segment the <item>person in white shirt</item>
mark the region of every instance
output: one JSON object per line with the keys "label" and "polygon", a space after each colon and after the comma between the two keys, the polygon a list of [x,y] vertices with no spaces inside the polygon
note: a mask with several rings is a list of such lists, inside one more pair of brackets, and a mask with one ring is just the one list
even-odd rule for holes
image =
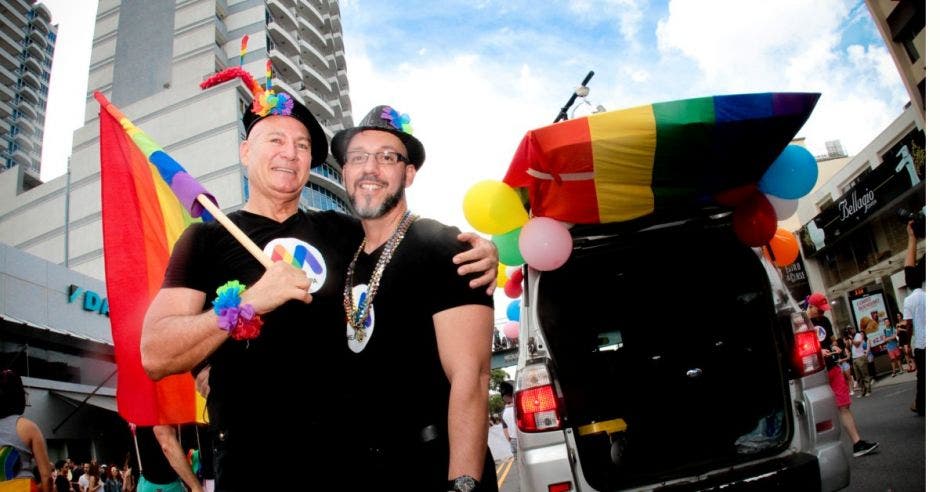
{"label": "person in white shirt", "polygon": [[513,456],[509,440],[505,435],[505,429],[502,423],[502,418],[496,415],[492,415],[490,421],[490,427],[488,433],[488,446],[492,455],[494,460],[498,463]]}
{"label": "person in white shirt", "polygon": [[508,382],[502,382],[500,385],[500,392],[504,401],[505,406],[502,414],[505,436],[509,440],[512,453],[514,456],[517,451],[517,428],[514,407],[513,392],[514,392],[512,384]]}
{"label": "person in white shirt", "polygon": [[916,259],[917,239],[913,229],[913,220],[907,224],[908,245],[904,268],[907,287],[913,291],[904,299],[903,312],[904,318],[913,329],[912,344],[917,373],[916,397],[910,409],[921,416],[925,416],[926,404],[925,400],[926,390],[926,293],[924,288],[926,268],[925,266],[926,260],[924,256],[918,263]]}

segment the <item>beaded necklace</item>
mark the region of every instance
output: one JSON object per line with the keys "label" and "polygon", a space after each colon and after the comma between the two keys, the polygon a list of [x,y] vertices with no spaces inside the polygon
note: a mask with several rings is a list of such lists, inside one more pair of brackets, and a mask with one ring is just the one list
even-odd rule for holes
{"label": "beaded necklace", "polygon": [[403,239],[409,227],[418,216],[407,210],[398,225],[394,233],[386,243],[379,259],[373,270],[369,283],[366,297],[360,301],[359,306],[353,307],[352,296],[353,278],[358,258],[367,243],[365,237],[347,268],[344,292],[344,305],[348,324],[355,330],[355,339],[361,343],[365,338],[366,334],[364,326],[371,305],[379,286],[380,281],[386,267],[390,261],[393,254]]}

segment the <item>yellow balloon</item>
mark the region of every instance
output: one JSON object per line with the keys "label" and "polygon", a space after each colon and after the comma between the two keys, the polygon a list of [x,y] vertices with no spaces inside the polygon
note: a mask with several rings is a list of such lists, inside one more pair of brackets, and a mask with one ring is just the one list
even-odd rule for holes
{"label": "yellow balloon", "polygon": [[505,284],[508,279],[506,272],[506,265],[499,262],[497,272],[497,288],[503,288]]}
{"label": "yellow balloon", "polygon": [[528,221],[528,215],[517,193],[508,185],[500,181],[492,180],[484,180],[472,186],[464,197],[463,208],[465,217],[472,227],[483,233],[496,235],[505,233],[520,227]]}

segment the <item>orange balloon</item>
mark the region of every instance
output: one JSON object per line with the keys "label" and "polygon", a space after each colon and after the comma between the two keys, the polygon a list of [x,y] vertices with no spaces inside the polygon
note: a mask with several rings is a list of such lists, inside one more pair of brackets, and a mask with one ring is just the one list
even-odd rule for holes
{"label": "orange balloon", "polygon": [[769,242],[769,246],[771,255],[769,255],[765,246],[765,255],[772,259],[775,265],[779,267],[784,267],[793,263],[797,258],[799,254],[799,246],[796,237],[790,232],[782,228],[778,228]]}

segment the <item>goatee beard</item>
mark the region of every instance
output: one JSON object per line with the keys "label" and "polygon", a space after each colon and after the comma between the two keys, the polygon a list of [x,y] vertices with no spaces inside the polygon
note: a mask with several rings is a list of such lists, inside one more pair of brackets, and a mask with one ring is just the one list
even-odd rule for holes
{"label": "goatee beard", "polygon": [[404,191],[404,186],[400,186],[395,193],[389,196],[377,207],[369,207],[365,205],[359,205],[354,197],[352,200],[352,204],[355,212],[360,219],[376,219],[384,216],[396,206],[402,200]]}

